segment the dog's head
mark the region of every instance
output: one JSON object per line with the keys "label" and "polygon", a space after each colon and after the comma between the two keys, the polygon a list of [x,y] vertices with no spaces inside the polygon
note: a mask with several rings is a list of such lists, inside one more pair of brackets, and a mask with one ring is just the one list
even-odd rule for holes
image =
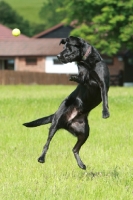
{"label": "dog's head", "polygon": [[91,54],[92,47],[82,39],[78,37],[70,36],[70,37],[63,39],[59,43],[64,45],[64,49],[61,53],[57,55],[58,59],[63,63],[66,63],[76,61],[80,61],[85,59],[85,56],[89,56],[87,55]]}

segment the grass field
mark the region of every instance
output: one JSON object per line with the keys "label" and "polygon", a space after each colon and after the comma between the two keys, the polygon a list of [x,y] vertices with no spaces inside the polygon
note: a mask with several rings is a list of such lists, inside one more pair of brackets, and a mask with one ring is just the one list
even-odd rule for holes
{"label": "grass field", "polygon": [[58,131],[52,141],[47,155],[45,164],[38,163],[37,159],[41,152],[43,146],[46,141],[49,125],[29,129],[22,126],[22,123],[48,115],[54,112],[58,107],[60,103],[74,88],[74,86],[0,86],[0,159],[0,199],[5,200],[92,200],[133,200],[133,88],[111,88],[109,94],[109,101],[111,117],[105,120],[101,118],[101,104],[91,112],[89,119],[91,130],[89,138],[81,150],[80,155],[87,167],[86,171],[82,170],[78,167],[71,151],[76,141],[72,135],[63,130]]}
{"label": "grass field", "polygon": [[39,12],[43,4],[43,2],[46,0],[22,0],[24,1],[16,0],[5,0],[5,2],[6,2],[10,5],[11,5],[12,8],[16,10],[15,11],[23,17],[24,17],[24,19],[31,21],[29,22],[42,23],[43,21],[43,20],[39,18]]}

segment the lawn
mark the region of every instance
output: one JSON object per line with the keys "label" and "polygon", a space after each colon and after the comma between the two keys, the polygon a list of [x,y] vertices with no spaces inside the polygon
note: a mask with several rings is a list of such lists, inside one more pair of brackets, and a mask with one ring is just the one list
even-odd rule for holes
{"label": "lawn", "polygon": [[0,166],[0,199],[5,200],[92,200],[133,200],[133,88],[129,88],[111,87],[109,93],[109,102],[111,117],[108,119],[102,119],[101,114],[102,105],[101,104],[90,113],[89,120],[91,129],[89,138],[81,150],[80,155],[87,167],[86,171],[80,169],[77,165],[72,153],[72,149],[76,141],[75,137],[63,130],[57,132],[52,141],[47,155],[45,164],[38,163],[37,159],[41,152],[43,146],[46,141],[49,125],[42,126],[34,128],[27,128],[21,125],[25,122],[39,118],[52,113],[57,109],[60,103],[74,88],[74,86],[43,86],[34,85],[30,86],[0,86],[0,128],[0,153],[1,157]]}
{"label": "lawn", "polygon": [[5,0],[5,2],[6,2],[10,5],[11,5],[12,8],[25,19],[31,21],[29,22],[42,23],[43,21],[43,20],[39,18],[39,12],[42,6],[43,6],[43,2],[46,0],[22,0],[24,1],[16,0]]}

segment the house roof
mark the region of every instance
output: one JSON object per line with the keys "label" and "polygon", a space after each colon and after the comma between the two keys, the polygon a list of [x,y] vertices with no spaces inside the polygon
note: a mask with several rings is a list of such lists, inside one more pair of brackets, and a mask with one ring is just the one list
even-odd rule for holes
{"label": "house roof", "polygon": [[48,34],[48,33],[57,29],[65,25],[63,23],[59,23],[61,24],[58,24],[44,31],[40,32],[40,33],[33,36],[33,38],[38,38],[42,36],[43,35]]}
{"label": "house roof", "polygon": [[60,38],[67,37],[70,33],[70,32],[74,27],[70,25],[65,26],[65,24],[61,23],[59,24],[58,24],[44,31],[40,32],[40,33],[33,36],[33,38]]}
{"label": "house roof", "polygon": [[1,24],[0,25],[0,41],[3,40],[8,40],[15,41],[26,40],[30,38],[22,34],[19,35],[21,36],[15,37],[12,35],[12,30],[9,28]]}
{"label": "house roof", "polygon": [[57,55],[63,49],[61,45],[59,45],[60,39],[58,38],[54,39],[48,38],[46,39],[36,39],[20,40],[12,40],[14,41],[8,40],[0,40],[0,57],[13,56],[13,57],[18,56],[50,56]]}

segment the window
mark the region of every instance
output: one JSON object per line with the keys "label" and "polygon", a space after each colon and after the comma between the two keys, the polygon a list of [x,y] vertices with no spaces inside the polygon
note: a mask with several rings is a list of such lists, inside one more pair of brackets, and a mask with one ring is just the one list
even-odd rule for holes
{"label": "window", "polygon": [[14,60],[12,59],[7,59],[9,60],[4,60],[4,65],[6,70],[14,70]]}
{"label": "window", "polygon": [[133,66],[133,58],[129,57],[131,58],[128,58],[128,62],[129,66]]}
{"label": "window", "polygon": [[75,62],[65,64],[65,65],[59,61],[58,60],[56,56],[48,56],[47,58],[46,56],[45,65],[45,71],[46,73],[65,74],[76,74],[78,73],[78,69],[76,64],[75,63]]}
{"label": "window", "polygon": [[31,58],[26,58],[26,65],[37,65],[37,58],[33,58],[35,57]]}
{"label": "window", "polygon": [[113,65],[113,58],[112,57],[104,56],[103,57],[103,58],[106,63],[106,64],[111,65]]}
{"label": "window", "polygon": [[0,70],[4,69],[3,68],[3,60],[0,60]]}

